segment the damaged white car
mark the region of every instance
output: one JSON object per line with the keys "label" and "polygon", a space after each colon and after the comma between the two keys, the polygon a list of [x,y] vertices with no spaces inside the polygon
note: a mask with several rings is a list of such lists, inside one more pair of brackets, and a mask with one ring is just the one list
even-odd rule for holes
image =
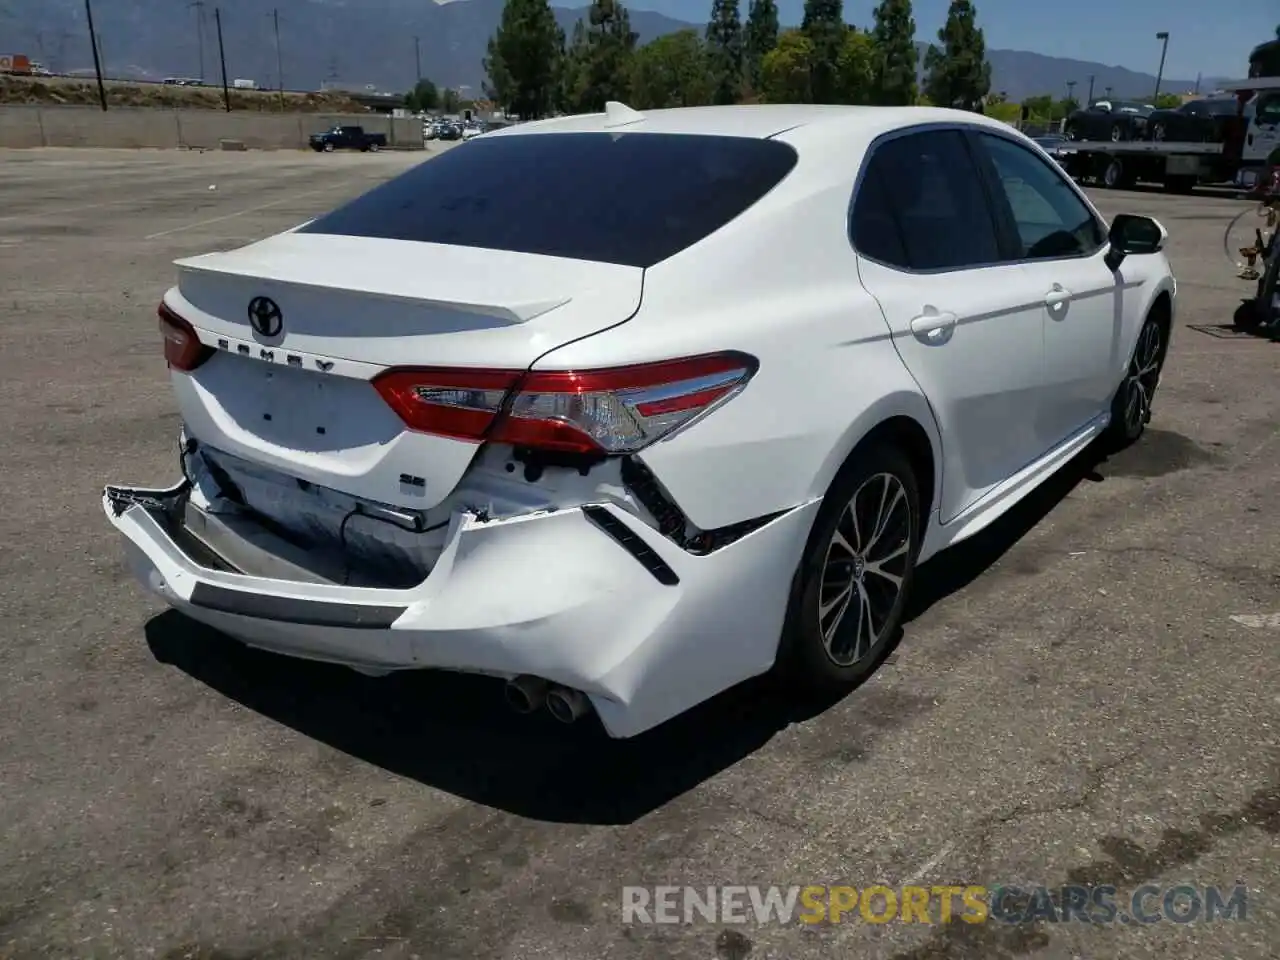
{"label": "damaged white car", "polygon": [[109,486],[103,504],[142,583],[183,613],[254,646],[376,673],[425,667],[505,677],[510,704],[570,721],[594,712],[612,737],[631,737],[743,680],[785,664],[797,684],[847,687],[872,670],[899,626],[916,562],[987,525],[1103,431],[1130,442],[1144,430],[1172,326],[1174,292],[1158,223],[1134,216],[1108,224],[1039,149],[1001,123],[946,110],[791,107],[698,108],[640,114],[612,103],[606,113],[522,125],[481,137],[415,168],[315,221],[241,249],[184,260],[158,312],[181,419],[181,482],[166,489]]}

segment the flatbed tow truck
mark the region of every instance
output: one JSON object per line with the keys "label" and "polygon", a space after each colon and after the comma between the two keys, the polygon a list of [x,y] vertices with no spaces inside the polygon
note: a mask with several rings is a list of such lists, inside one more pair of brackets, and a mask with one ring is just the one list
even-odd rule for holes
{"label": "flatbed tow truck", "polygon": [[[1170,192],[1188,193],[1199,184],[1231,184],[1247,188],[1252,186],[1265,167],[1268,156],[1280,146],[1280,77],[1252,77],[1227,84],[1220,89],[1236,94],[1238,105],[1236,121],[1222,143],[1203,143],[1156,141],[1069,141],[1061,152],[1060,161],[1069,174],[1078,179],[1093,179],[1106,188],[1126,188],[1140,181],[1162,184]],[[1244,107],[1255,99],[1254,115],[1250,118],[1244,117]]]}

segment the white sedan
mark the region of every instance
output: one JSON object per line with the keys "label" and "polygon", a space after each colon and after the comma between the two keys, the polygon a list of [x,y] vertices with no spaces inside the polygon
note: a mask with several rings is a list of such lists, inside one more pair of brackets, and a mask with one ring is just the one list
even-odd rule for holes
{"label": "white sedan", "polygon": [[754,106],[640,112],[612,103],[606,112],[505,128],[423,163],[319,219],[240,249],[184,259],[159,309],[164,349],[183,422],[180,483],[161,489],[108,487],[103,504],[142,583],[178,610],[252,646],[376,673],[426,667],[504,677],[508,702],[570,721],[593,713],[612,737],[632,737],[748,678],[776,669],[797,687],[847,689],[870,673],[897,636],[916,564],[989,525],[1097,438],[1132,443],[1145,429],[1173,325],[1176,294],[1158,222],[1128,215],[1107,224],[1080,190],[1027,137],[981,115],[929,108]]}

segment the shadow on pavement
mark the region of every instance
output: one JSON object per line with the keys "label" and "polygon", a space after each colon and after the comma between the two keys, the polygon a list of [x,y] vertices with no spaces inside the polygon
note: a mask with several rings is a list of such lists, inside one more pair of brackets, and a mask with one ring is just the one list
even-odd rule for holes
{"label": "shadow on pavement", "polygon": [[[254,651],[171,610],[152,619],[145,628],[152,654],[229,698],[277,722],[373,765],[479,803],[539,820],[596,824],[630,824],[756,751],[784,727],[822,714],[841,698],[812,701],[790,696],[768,677],[750,681],[629,742],[610,740],[595,721],[563,727],[544,713],[518,716],[505,705],[500,680],[420,670],[373,679],[343,668]],[[910,620],[977,578],[1085,478],[1098,480],[1099,455],[1087,451],[986,531],[921,566],[907,615]]]}

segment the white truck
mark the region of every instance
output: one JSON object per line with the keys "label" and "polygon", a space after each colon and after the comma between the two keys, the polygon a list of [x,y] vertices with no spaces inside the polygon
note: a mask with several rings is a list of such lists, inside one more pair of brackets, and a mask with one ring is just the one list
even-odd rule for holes
{"label": "white truck", "polygon": [[1272,153],[1280,147],[1280,76],[1256,76],[1222,85],[1221,91],[1236,95],[1238,106],[1236,115],[1221,143],[1134,140],[1130,141],[1075,140],[1063,146],[1068,148],[1059,160],[1073,177],[1094,179],[1107,188],[1123,188],[1139,181],[1162,183],[1168,191],[1188,192],[1200,183],[1230,183],[1251,187]]}
{"label": "white truck", "polygon": [[256,81],[249,79],[235,79],[232,84],[234,88],[239,89],[256,90],[258,86]]}

